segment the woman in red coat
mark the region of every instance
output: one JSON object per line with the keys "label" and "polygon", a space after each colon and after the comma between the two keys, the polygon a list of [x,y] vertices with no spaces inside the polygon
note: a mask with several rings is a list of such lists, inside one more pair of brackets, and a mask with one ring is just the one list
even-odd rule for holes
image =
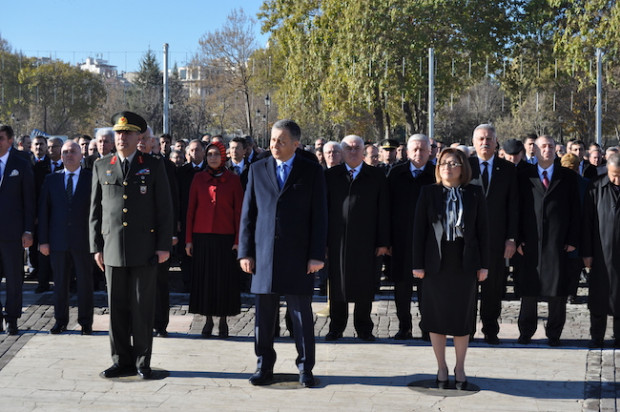
{"label": "woman in red coat", "polygon": [[212,337],[213,316],[220,316],[219,337],[223,338],[228,337],[228,326],[225,317],[240,314],[240,285],[235,253],[237,248],[239,225],[243,196],[240,177],[225,169],[226,149],[222,143],[216,142],[207,146],[206,155],[207,169],[195,175],[190,188],[189,204],[187,212],[186,253],[193,258],[193,275],[190,292],[189,312],[206,316],[206,322],[202,332],[203,337]]}

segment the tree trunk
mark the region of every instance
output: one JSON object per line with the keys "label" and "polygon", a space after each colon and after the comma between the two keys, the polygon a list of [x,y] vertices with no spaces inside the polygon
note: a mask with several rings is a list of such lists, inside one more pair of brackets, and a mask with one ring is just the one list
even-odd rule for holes
{"label": "tree trunk", "polygon": [[374,104],[373,109],[374,125],[374,129],[375,133],[374,140],[378,141],[381,137],[384,130],[384,119],[383,100],[378,86],[375,86],[374,91]]}

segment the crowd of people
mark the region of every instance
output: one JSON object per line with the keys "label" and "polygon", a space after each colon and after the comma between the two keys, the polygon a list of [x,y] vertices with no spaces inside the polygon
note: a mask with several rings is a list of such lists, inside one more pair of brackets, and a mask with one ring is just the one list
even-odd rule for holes
{"label": "crowd of people", "polygon": [[10,217],[0,233],[0,269],[6,281],[6,300],[2,314],[9,334],[18,334],[25,254],[31,269],[26,276],[38,279],[37,293],[48,291],[54,281],[55,319],[52,335],[68,329],[70,285],[76,279],[81,334],[92,334],[93,290],[106,282],[110,309],[110,332],[113,366],[102,373],[106,378],[135,374],[148,379],[153,335],[167,336],[169,304],[168,275],[171,254],[179,259],[190,312],[207,316],[202,336],[213,337],[214,317],[219,317],[218,337],[228,338],[227,317],[240,313],[240,292],[250,290],[256,297],[255,351],[258,358],[257,371],[249,380],[254,386],[271,383],[276,355],[272,345],[278,330],[280,296],[287,300],[287,325],[296,343],[301,385],[314,386],[315,341],[311,303],[315,285],[328,296],[329,329],[325,341],[341,340],[348,320],[348,303],[354,303],[353,324],[358,339],[373,342],[372,304],[382,268],[392,283],[399,325],[395,340],[414,339],[411,306],[415,290],[421,314],[419,337],[431,341],[438,364],[437,387],[447,387],[449,373],[445,357],[447,336],[454,336],[456,388],[466,389],[465,355],[476,328],[478,306],[484,341],[497,346],[508,267],[513,271],[516,295],[521,299],[518,344],[529,345],[538,325],[537,303],[548,302],[550,312],[545,327],[549,346],[560,346],[567,302],[575,297],[582,272],[589,272],[589,307],[591,314],[591,347],[603,347],[608,314],[613,316],[614,346],[620,348],[620,203],[620,154],[617,147],[604,148],[573,139],[565,146],[546,135],[529,135],[499,143],[493,125],[483,124],[474,129],[470,146],[458,143],[450,146],[416,133],[403,143],[388,138],[376,144],[351,134],[338,142],[317,138],[313,146],[301,145],[301,130],[295,122],[283,119],[273,125],[269,149],[260,149],[250,136],[227,139],[208,135],[189,141],[164,134],[157,138],[139,115],[122,111],[112,117],[112,127],[98,129],[93,140],[85,134],[69,139],[15,136],[10,126],[0,125],[0,214]]}

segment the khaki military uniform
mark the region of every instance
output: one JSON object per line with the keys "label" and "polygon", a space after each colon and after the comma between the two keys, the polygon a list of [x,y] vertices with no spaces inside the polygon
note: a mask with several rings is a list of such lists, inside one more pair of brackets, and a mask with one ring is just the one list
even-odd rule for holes
{"label": "khaki military uniform", "polygon": [[164,164],[161,160],[137,151],[133,157],[127,174],[123,173],[120,156],[110,154],[96,161],[93,166],[92,195],[90,219],[90,247],[92,253],[102,252],[107,280],[110,312],[110,334],[113,363],[123,366],[149,367],[150,362],[156,277],[157,251],[169,251],[171,246],[173,216],[170,190]]}

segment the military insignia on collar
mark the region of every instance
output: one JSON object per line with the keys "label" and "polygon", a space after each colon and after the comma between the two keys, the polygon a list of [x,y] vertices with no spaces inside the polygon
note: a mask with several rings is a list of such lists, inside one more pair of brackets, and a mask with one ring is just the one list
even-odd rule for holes
{"label": "military insignia on collar", "polygon": [[136,174],[136,176],[150,175],[150,169],[147,168],[139,170]]}
{"label": "military insignia on collar", "polygon": [[141,155],[138,155],[138,162],[139,164],[143,164],[143,159]]}
{"label": "military insignia on collar", "polygon": [[112,165],[116,164],[117,160],[117,156],[115,155],[114,155],[111,160],[110,163]]}

